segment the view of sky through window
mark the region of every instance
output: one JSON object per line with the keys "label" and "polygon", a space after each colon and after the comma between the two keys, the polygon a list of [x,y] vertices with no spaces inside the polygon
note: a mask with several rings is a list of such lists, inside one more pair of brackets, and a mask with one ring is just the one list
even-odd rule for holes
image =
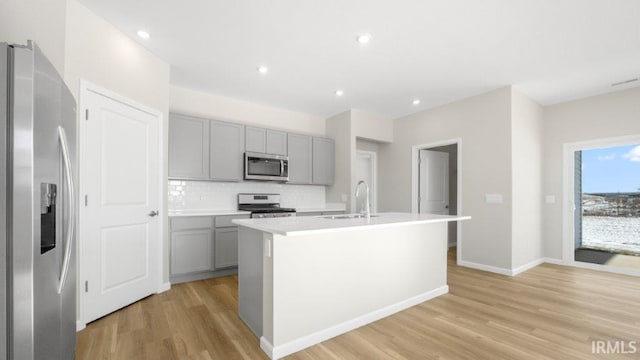
{"label": "view of sky through window", "polygon": [[582,186],[583,193],[604,193],[627,192],[640,192],[640,144],[634,145],[585,150],[582,151],[582,177],[583,181]]}

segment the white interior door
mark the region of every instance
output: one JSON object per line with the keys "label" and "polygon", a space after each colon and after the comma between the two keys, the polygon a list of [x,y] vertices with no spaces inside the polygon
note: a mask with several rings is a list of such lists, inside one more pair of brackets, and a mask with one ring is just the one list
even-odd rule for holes
{"label": "white interior door", "polygon": [[[376,152],[361,151],[357,151],[355,171],[355,185],[361,180],[365,180],[370,188],[371,212],[373,213],[377,212],[377,198],[376,169]],[[360,212],[362,204],[364,203],[364,194],[358,199],[356,199],[356,212]]]}
{"label": "white interior door", "polygon": [[419,173],[419,213],[429,213],[447,215],[449,214],[449,153],[425,150],[420,150],[419,154],[420,158]]}
{"label": "white interior door", "polygon": [[161,221],[159,216],[152,216],[161,203],[161,192],[159,116],[90,90],[86,90],[83,99],[89,118],[82,120],[82,147],[81,178],[83,193],[86,198],[83,209],[82,226],[84,235],[81,239],[81,287],[83,294],[81,301],[83,312],[82,320],[87,323],[156,292],[159,284],[160,272]]}

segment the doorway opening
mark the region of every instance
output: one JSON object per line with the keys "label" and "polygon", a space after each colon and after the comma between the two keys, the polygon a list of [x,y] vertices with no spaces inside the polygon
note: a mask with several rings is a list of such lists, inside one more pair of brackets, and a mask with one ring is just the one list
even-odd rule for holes
{"label": "doorway opening", "polygon": [[[425,144],[413,147],[413,172],[412,181],[413,185],[412,206],[412,213],[425,213],[445,215],[458,215],[462,213],[462,190],[459,164],[461,163],[461,139],[455,139],[436,143]],[[448,222],[448,244],[451,250],[456,252],[457,260],[461,260],[462,236],[461,222]]]}
{"label": "doorway opening", "polygon": [[[377,213],[377,153],[374,151],[356,150],[355,183],[357,184],[360,180],[364,180],[368,184],[370,193],[370,209],[371,213]],[[364,199],[356,199],[356,212],[360,212],[364,203]]]}
{"label": "doorway opening", "polygon": [[640,143],[635,144],[590,148],[574,151],[574,202],[575,206],[574,219],[574,259],[578,262],[625,268],[640,269]]}

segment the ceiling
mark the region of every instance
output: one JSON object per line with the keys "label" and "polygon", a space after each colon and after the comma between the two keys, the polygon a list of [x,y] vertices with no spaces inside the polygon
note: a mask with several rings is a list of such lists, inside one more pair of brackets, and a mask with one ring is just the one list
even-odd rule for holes
{"label": "ceiling", "polygon": [[[384,1],[358,0],[228,0],[79,0],[85,5],[170,64],[172,85],[189,88],[257,103],[322,116],[329,116],[353,107],[392,117],[398,117],[511,84],[531,98],[544,105],[640,85],[640,80],[613,88],[611,84],[640,76],[640,0],[406,0]],[[361,45],[355,40],[360,33],[372,34],[369,44]],[[147,30],[152,38],[144,40],[135,35],[139,29]],[[256,70],[262,64],[270,70],[264,76]],[[337,89],[345,90],[342,98],[335,95]],[[412,105],[413,99],[421,99],[420,105]]]}

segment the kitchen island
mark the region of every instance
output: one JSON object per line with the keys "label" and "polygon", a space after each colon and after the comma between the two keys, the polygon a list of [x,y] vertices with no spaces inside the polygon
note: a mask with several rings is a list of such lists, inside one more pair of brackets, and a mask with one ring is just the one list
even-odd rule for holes
{"label": "kitchen island", "polygon": [[383,213],[372,215],[370,219],[345,216],[300,217],[233,220],[239,227],[238,245],[239,253],[239,315],[260,340],[261,348],[273,359],[277,359],[448,292],[447,279],[447,222],[465,220],[470,217],[403,213]]}

